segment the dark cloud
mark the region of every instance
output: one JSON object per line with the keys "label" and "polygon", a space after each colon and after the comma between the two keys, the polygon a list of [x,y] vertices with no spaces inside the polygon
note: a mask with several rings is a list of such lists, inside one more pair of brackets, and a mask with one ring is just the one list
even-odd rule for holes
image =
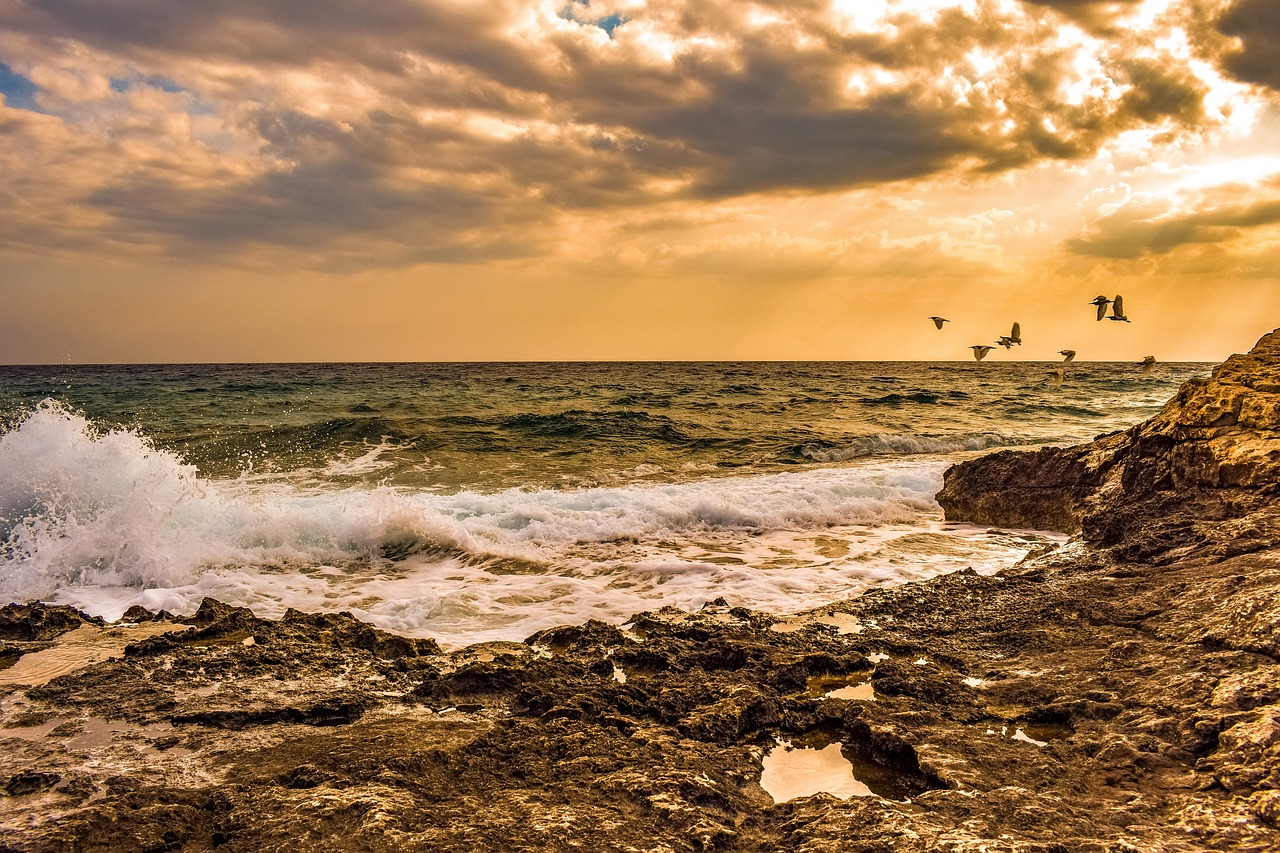
{"label": "dark cloud", "polygon": [[1237,0],[1216,23],[1220,33],[1240,39],[1241,48],[1226,55],[1222,60],[1225,67],[1239,79],[1267,86],[1280,92],[1280,3],[1275,0]]}
{"label": "dark cloud", "polygon": [[533,206],[514,204],[504,182],[487,186],[481,177],[493,165],[478,151],[464,162],[455,162],[452,175],[436,181],[402,185],[395,180],[395,169],[413,166],[412,148],[438,152],[453,137],[455,144],[467,141],[448,131],[434,132],[385,114],[371,116],[368,123],[351,130],[310,117],[285,113],[257,116],[262,133],[279,153],[293,157],[295,165],[268,172],[251,180],[195,193],[174,178],[154,174],[100,190],[88,198],[90,206],[110,214],[126,233],[158,234],[176,238],[181,246],[198,246],[208,256],[245,247],[288,247],[303,250],[323,249],[327,268],[396,266],[414,263],[476,261],[538,254],[537,246],[519,238],[547,215]]}
{"label": "dark cloud", "polygon": [[1140,5],[1143,0],[1022,0],[1029,5],[1050,9],[1096,33],[1105,35],[1114,31],[1114,19]]}
{"label": "dark cloud", "polygon": [[[387,0],[372,5],[329,0],[13,0],[0,6],[0,49],[25,52],[32,79],[49,79],[43,102],[74,129],[87,155],[116,163],[80,192],[58,196],[87,210],[74,227],[98,229],[105,239],[229,256],[241,248],[274,247],[372,265],[539,254],[560,217],[590,211],[642,209],[678,201],[714,201],[760,193],[817,194],[957,172],[1001,172],[1044,161],[1088,158],[1119,132],[1142,127],[1196,133],[1204,123],[1204,86],[1177,57],[1130,58],[1120,44],[1107,48],[1100,73],[1125,94],[1063,95],[1077,73],[1074,50],[1054,41],[1063,16],[1099,29],[1137,1],[1032,0],[1030,18],[984,5],[975,15],[953,7],[928,18],[893,11],[890,30],[843,30],[825,2],[766,0],[777,21],[761,24],[736,2],[658,0],[635,12],[580,6],[544,22],[520,0],[467,5],[443,0]],[[185,100],[144,122],[132,113],[149,89]],[[970,61],[978,53],[1000,66],[986,77]],[[871,75],[861,89],[850,81],[856,72]],[[98,76],[99,101],[86,95]]]}

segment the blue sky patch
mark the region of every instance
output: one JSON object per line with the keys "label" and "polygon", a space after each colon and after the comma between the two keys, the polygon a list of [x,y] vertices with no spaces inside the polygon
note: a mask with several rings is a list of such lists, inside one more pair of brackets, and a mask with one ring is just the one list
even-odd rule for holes
{"label": "blue sky patch", "polygon": [[12,108],[31,110],[37,109],[33,98],[40,89],[32,81],[21,75],[14,72],[5,64],[0,61],[0,94],[3,94],[7,105]]}
{"label": "blue sky patch", "polygon": [[125,78],[111,78],[110,85],[112,90],[122,93],[137,85],[143,85],[170,93],[177,93],[185,90],[167,78],[156,76],[149,76],[139,75]]}
{"label": "blue sky patch", "polygon": [[584,17],[579,17],[580,10],[574,7],[581,6],[584,10],[589,8],[589,0],[572,0],[559,13],[559,17],[584,25],[589,25],[598,27],[606,32],[610,39],[614,39],[614,31],[629,19],[617,13],[595,19]]}

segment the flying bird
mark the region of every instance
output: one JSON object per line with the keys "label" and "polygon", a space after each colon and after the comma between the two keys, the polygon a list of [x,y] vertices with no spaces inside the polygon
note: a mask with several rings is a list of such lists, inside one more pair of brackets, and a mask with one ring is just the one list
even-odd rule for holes
{"label": "flying bird", "polygon": [[1112,302],[1101,294],[1089,303],[1096,306],[1097,312],[1096,320],[1100,321],[1106,316],[1107,306]]}
{"label": "flying bird", "polygon": [[1005,347],[1006,349],[1010,349],[1014,343],[1014,340],[1008,336],[1001,336],[996,342],[997,345]]}
{"label": "flying bird", "polygon": [[1141,363],[1142,369],[1142,376],[1145,378],[1151,375],[1157,362],[1154,356],[1147,355]]}
{"label": "flying bird", "polygon": [[1048,381],[1054,387],[1062,387],[1065,377],[1065,370],[1061,367],[1057,367],[1045,372],[1046,376],[1050,377]]}
{"label": "flying bird", "polygon": [[1112,308],[1112,315],[1108,319],[1114,321],[1131,322],[1124,313],[1122,295],[1117,295],[1113,301]]}
{"label": "flying bird", "polygon": [[1012,344],[1021,345],[1022,341],[1020,334],[1020,325],[1018,322],[1014,322],[1012,328],[1010,336],[1008,336]]}
{"label": "flying bird", "polygon": [[933,321],[937,329],[941,330],[944,323],[950,322],[948,319],[937,316],[931,316],[929,319]]}
{"label": "flying bird", "polygon": [[976,361],[980,361],[995,347],[983,345],[973,345],[971,347]]}
{"label": "flying bird", "polygon": [[1073,361],[1077,352],[1069,349],[1060,351],[1058,353],[1064,356],[1064,363],[1068,363]]}

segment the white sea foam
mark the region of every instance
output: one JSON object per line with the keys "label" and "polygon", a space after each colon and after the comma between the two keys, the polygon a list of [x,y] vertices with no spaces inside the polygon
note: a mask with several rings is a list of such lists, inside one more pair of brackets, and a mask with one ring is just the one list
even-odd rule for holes
{"label": "white sea foam", "polygon": [[875,433],[856,438],[848,444],[840,447],[806,448],[801,451],[802,455],[817,462],[841,462],[868,456],[879,456],[952,453],[1010,446],[1027,443],[1025,439],[994,433],[961,434],[953,435],[927,435],[884,433]]}
{"label": "white sea foam", "polygon": [[911,459],[779,474],[711,478],[682,483],[587,489],[434,494],[383,487],[324,491],[282,483],[208,479],[132,431],[98,431],[84,419],[46,401],[0,440],[0,598],[60,600],[112,618],[132,603],[190,613],[206,594],[274,617],[290,606],[311,610],[349,609],[380,627],[461,643],[485,639],[520,639],[538,629],[595,617],[620,622],[635,611],[671,604],[692,609],[716,597],[782,612],[816,605],[875,583],[900,581],[974,564],[994,570],[1013,561],[1031,545],[974,530],[942,532],[933,495],[941,484],[942,459]]}

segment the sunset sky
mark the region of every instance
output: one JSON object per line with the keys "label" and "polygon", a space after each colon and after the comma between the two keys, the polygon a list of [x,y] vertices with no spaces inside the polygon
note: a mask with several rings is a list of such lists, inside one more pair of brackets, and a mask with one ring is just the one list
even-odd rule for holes
{"label": "sunset sky", "polygon": [[[660,359],[964,359],[1020,321],[1025,345],[992,360],[1053,358],[1065,347],[1088,359],[1220,360],[1280,324],[1280,0],[590,0],[378,0],[0,0],[0,362]],[[1122,293],[1132,323],[1094,322],[1091,298]],[[941,333],[926,318],[935,313],[953,320]]]}

